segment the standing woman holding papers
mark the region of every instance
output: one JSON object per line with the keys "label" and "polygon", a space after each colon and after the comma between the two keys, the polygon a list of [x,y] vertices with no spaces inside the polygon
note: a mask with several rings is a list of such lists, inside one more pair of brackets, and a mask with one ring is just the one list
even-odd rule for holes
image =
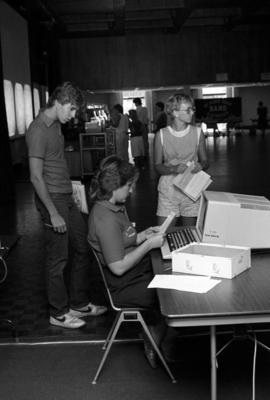
{"label": "standing woman holding papers", "polygon": [[181,225],[195,225],[199,207],[199,198],[196,202],[187,196],[172,183],[176,176],[184,173],[188,166],[193,165],[192,174],[208,168],[208,160],[205,139],[202,130],[192,123],[195,110],[193,98],[185,94],[175,94],[168,99],[166,106],[166,111],[169,116],[170,124],[165,128],[161,129],[155,136],[154,149],[155,167],[160,176],[158,187],[158,205],[157,210],[158,224],[162,224],[170,212],[174,212],[177,218],[181,216]]}

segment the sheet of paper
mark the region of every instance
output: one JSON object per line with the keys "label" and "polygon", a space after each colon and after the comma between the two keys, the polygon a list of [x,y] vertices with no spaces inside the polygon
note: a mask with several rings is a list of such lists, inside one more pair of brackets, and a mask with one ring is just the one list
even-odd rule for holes
{"label": "sheet of paper", "polygon": [[206,293],[218,284],[222,280],[212,279],[209,277],[200,276],[180,275],[155,275],[155,276],[148,286],[148,288],[159,288],[172,289],[196,293]]}
{"label": "sheet of paper", "polygon": [[166,233],[172,223],[175,218],[176,214],[173,212],[171,212],[163,223],[160,227],[159,233],[160,232],[164,234]]}

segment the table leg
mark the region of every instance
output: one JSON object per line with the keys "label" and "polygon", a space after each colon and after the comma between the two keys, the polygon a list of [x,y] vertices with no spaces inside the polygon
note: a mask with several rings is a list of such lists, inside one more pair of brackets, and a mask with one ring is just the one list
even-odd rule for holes
{"label": "table leg", "polygon": [[216,361],[216,327],[211,325],[210,330],[210,341],[211,361],[211,400],[216,400],[217,398],[217,380]]}

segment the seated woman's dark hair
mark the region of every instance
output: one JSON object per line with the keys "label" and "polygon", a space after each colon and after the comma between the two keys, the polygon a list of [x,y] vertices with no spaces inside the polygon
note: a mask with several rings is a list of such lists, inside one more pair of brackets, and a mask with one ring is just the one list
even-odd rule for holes
{"label": "seated woman's dark hair", "polygon": [[123,186],[130,181],[136,181],[138,178],[138,172],[135,166],[124,160],[114,155],[107,157],[101,161],[99,168],[92,180],[89,192],[91,200],[108,200],[112,197],[113,191]]}

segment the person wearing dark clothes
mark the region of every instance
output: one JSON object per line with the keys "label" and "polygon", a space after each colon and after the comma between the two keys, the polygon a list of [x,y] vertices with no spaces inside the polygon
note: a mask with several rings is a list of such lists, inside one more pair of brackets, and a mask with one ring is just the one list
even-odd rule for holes
{"label": "person wearing dark clothes", "polygon": [[268,116],[268,110],[266,106],[264,105],[262,101],[261,100],[258,104],[257,110],[258,122],[258,130],[259,128],[264,136],[265,132],[265,131],[268,125],[267,114]]}
{"label": "person wearing dark clothes", "polygon": [[149,154],[149,150],[148,133],[149,131],[148,126],[149,120],[148,115],[148,111],[146,107],[144,106],[142,106],[142,102],[141,98],[135,98],[134,97],[133,102],[136,107],[136,109],[139,121],[143,124],[144,128],[142,138],[143,136],[144,148],[145,158],[148,158]]}
{"label": "person wearing dark clothes", "polygon": [[143,133],[143,129],[144,129],[143,125],[140,120],[139,122],[138,116],[136,110],[133,109],[129,110],[129,125],[131,141],[131,151],[134,161],[136,167],[140,168],[144,168],[144,152]]}
{"label": "person wearing dark clothes", "polygon": [[163,102],[158,102],[155,104],[156,108],[156,118],[154,122],[155,126],[153,132],[153,133],[157,133],[160,129],[165,128],[167,125],[167,115],[164,111],[165,106]]}

